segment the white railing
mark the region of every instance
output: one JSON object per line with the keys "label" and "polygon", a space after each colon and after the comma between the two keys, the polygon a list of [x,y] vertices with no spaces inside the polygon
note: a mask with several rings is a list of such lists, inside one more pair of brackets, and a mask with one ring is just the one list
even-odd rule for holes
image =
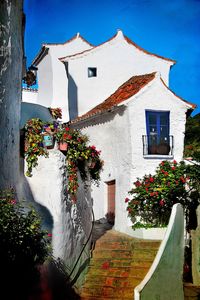
{"label": "white railing", "polygon": [[134,293],[134,300],[184,300],[182,274],[183,276],[184,250],[184,218],[183,209],[180,204],[175,204],[172,209],[172,211],[166,233],[162,242],[159,249],[155,259],[150,269],[142,282],[135,288]]}

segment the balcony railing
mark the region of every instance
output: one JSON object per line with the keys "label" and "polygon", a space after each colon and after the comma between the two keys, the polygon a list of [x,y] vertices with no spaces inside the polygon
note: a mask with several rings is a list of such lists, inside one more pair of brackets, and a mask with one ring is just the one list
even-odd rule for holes
{"label": "balcony railing", "polygon": [[143,144],[143,155],[173,155],[174,143],[174,139],[172,135],[164,137],[160,136],[156,134],[151,134],[153,135],[144,135],[142,136]]}

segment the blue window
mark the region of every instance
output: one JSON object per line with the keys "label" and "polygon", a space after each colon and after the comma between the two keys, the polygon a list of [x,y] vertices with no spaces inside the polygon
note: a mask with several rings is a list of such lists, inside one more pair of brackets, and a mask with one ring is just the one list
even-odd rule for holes
{"label": "blue window", "polygon": [[[169,142],[169,112],[153,111],[146,111],[146,122],[147,134],[148,150],[148,154],[168,154],[170,150]],[[161,153],[164,151],[166,153]],[[165,151],[163,150],[165,147]]]}

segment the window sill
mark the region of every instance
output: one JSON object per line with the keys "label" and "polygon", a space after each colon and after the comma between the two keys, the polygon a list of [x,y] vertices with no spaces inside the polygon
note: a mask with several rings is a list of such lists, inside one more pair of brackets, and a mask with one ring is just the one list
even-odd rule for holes
{"label": "window sill", "polygon": [[175,157],[172,155],[164,155],[154,154],[156,155],[152,154],[147,154],[149,155],[144,155],[142,156],[146,159],[172,159]]}

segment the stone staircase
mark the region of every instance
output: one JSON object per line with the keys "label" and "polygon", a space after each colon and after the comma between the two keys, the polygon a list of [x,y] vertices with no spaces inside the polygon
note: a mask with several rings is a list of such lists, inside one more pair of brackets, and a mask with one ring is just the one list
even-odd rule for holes
{"label": "stone staircase", "polygon": [[105,300],[109,299],[116,300],[118,299],[123,300],[134,300],[134,289],[142,280],[148,271],[154,259],[159,247],[160,243],[159,241],[151,241],[135,239],[127,235],[117,232],[113,230],[109,230],[96,242],[85,281],[80,294],[82,300]]}

